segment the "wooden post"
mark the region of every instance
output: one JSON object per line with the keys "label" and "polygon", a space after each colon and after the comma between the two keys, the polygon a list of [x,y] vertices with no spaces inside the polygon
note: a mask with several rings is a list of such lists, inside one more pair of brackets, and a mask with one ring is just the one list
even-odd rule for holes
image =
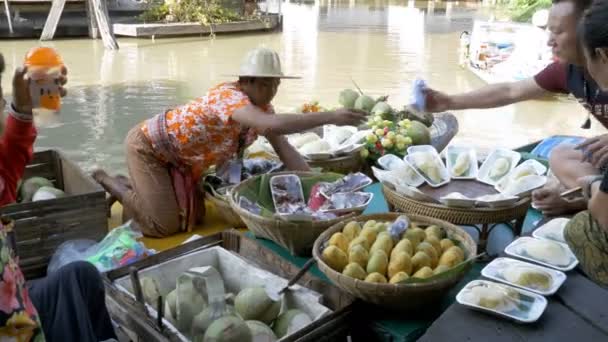
{"label": "wooden post", "polygon": [[54,36],[57,26],[64,8],[66,0],[52,0],[51,8],[43,29],[40,39],[42,41],[48,40],[52,40]]}
{"label": "wooden post", "polygon": [[9,4],[8,1],[10,0],[4,0],[5,8],[5,13],[7,18],[10,34],[14,33],[13,27],[12,24],[12,20],[10,12]]}
{"label": "wooden post", "polygon": [[88,27],[88,29],[89,37],[93,39],[99,39],[99,29],[97,25],[97,21],[94,12],[95,14],[92,1],[89,1],[85,0],[85,5]]}
{"label": "wooden post", "polygon": [[112,50],[118,50],[118,45],[110,26],[110,23],[106,0],[87,0],[93,3],[92,4],[93,12],[95,16],[99,33],[100,33],[105,47]]}

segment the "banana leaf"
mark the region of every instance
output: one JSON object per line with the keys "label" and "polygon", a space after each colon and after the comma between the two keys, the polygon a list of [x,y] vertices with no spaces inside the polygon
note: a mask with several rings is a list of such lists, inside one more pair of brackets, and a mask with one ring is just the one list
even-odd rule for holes
{"label": "banana leaf", "polygon": [[[275,209],[270,188],[270,179],[275,175],[271,174],[265,174],[258,177],[240,189],[236,196],[237,198],[243,196],[253,202],[258,204],[262,209],[262,216],[273,216]],[[333,182],[343,177],[344,176],[336,173],[325,173],[313,176],[299,176],[302,185],[304,198],[308,200],[311,190],[314,185],[320,182]]]}
{"label": "banana leaf", "polygon": [[424,283],[433,282],[439,280],[448,278],[458,274],[467,270],[465,269],[474,262],[475,258],[471,258],[458,264],[446,271],[425,279],[417,278],[409,278],[396,284],[405,284]]}

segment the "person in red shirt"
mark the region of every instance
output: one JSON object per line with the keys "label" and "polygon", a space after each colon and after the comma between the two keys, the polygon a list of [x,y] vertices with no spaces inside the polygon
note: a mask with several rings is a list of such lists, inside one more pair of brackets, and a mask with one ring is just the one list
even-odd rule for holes
{"label": "person in red shirt", "polygon": [[[19,309],[18,300],[22,301],[27,313],[33,317],[38,317],[40,322],[29,320],[30,337],[22,340],[29,341],[104,341],[117,340],[105,303],[105,292],[103,282],[97,269],[92,264],[82,261],[70,263],[44,278],[31,281],[26,286],[23,282],[23,276],[17,264],[17,259],[10,250],[0,261],[2,278],[0,286],[8,289],[12,284],[14,291],[10,293],[3,293],[3,303],[14,303],[10,305],[0,305],[0,341],[7,337],[6,332],[14,328],[15,318],[25,315]],[[18,181],[23,177],[26,165],[33,159],[33,146],[37,133],[33,123],[32,102],[25,68],[19,68],[15,71],[12,83],[13,94],[5,124],[4,110],[7,104],[0,84],[0,206],[8,205],[15,202]],[[0,237],[4,237],[9,229],[19,230],[18,224],[12,228],[0,222]],[[0,80],[5,68],[4,58],[0,53]],[[65,67],[59,82],[63,85],[67,82]],[[10,247],[0,239],[3,251]],[[60,85],[61,96],[67,95],[65,89]],[[39,335],[41,322],[44,339]]]}
{"label": "person in red shirt", "polygon": [[[449,95],[430,88],[426,90],[427,111],[438,112],[450,110],[494,108],[528,100],[541,98],[551,93],[564,93],[571,94],[603,125],[608,128],[608,93],[600,91],[596,83],[588,74],[584,66],[584,57],[577,38],[577,25],[584,12],[590,5],[593,0],[553,0],[547,25],[550,35],[548,43],[557,59],[534,77],[522,81],[493,84],[466,93]],[[599,163],[608,160],[608,134],[592,140],[593,151],[599,151],[592,162],[582,162],[582,154],[571,145],[559,145],[551,152],[550,161],[551,170],[559,181],[555,183],[551,182],[533,193],[533,200],[536,207],[548,216],[576,212],[585,209],[586,201],[566,201],[559,196],[562,191],[576,187],[578,178],[589,175],[600,174]]]}

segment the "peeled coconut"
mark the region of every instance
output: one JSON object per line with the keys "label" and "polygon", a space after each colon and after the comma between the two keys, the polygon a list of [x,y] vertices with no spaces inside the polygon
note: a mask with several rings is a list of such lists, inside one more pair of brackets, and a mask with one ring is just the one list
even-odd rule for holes
{"label": "peeled coconut", "polygon": [[323,140],[316,140],[305,144],[299,149],[299,152],[306,155],[307,154],[319,153],[328,152],[331,148],[330,144],[327,141]]}
{"label": "peeled coconut", "polygon": [[372,98],[366,95],[361,95],[363,96],[358,97],[356,101],[355,102],[354,109],[361,110],[369,113],[372,110],[376,103],[376,101]]}
{"label": "peeled coconut", "polygon": [[160,293],[158,284],[155,279],[148,277],[142,277],[140,280],[142,290],[144,299],[146,303],[147,303],[155,308],[157,307],[157,303],[158,299],[161,295]]}
{"label": "peeled coconut", "polygon": [[237,313],[245,320],[256,320],[268,324],[270,324],[279,314],[282,302],[271,299],[266,292],[264,288],[260,287],[245,288],[235,297],[235,308]]}
{"label": "peeled coconut", "polygon": [[349,109],[353,109],[355,105],[355,103],[359,96],[359,94],[355,91],[351,89],[345,89],[339,93],[339,103],[345,108]]}
{"label": "peeled coconut", "polygon": [[206,305],[206,301],[203,297],[192,285],[192,283],[186,283],[178,287],[176,305],[176,310],[177,314],[176,316],[177,326],[180,331],[190,331],[194,317],[204,309]]}
{"label": "peeled coconut", "polygon": [[277,337],[270,327],[262,322],[258,321],[251,320],[249,321],[245,321],[250,330],[252,335],[252,342],[272,342],[277,341]]}
{"label": "peeled coconut", "polygon": [[219,318],[227,316],[236,316],[236,311],[232,305],[226,305],[223,312],[221,312],[216,316],[213,315],[214,311],[212,306],[208,306],[200,313],[195,317],[192,323],[192,333],[193,339],[197,339],[197,337],[202,338],[209,327],[213,322]]}
{"label": "peeled coconut", "polygon": [[39,188],[33,196],[32,199],[33,202],[52,199],[60,198],[65,197],[65,193],[61,190],[52,187],[44,186]]}
{"label": "peeled coconut", "polygon": [[280,339],[295,332],[308,325],[312,323],[312,321],[308,315],[302,311],[295,309],[291,309],[280,315],[275,322],[273,326],[273,330],[277,337]]}
{"label": "peeled coconut", "polygon": [[247,342],[252,340],[252,334],[248,326],[243,319],[235,316],[226,316],[214,321],[209,327],[205,333],[203,340],[205,342]]}
{"label": "peeled coconut", "polygon": [[40,188],[45,187],[53,187],[53,183],[49,180],[45,178],[41,177],[31,177],[26,180],[21,184],[20,191],[20,197],[23,202],[27,202],[31,201],[34,195]]}

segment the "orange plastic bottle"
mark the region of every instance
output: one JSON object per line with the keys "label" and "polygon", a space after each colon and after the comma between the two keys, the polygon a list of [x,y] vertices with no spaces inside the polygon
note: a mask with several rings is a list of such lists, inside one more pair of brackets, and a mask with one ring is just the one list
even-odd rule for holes
{"label": "orange plastic bottle", "polygon": [[27,68],[27,76],[31,79],[30,88],[30,93],[32,98],[33,114],[57,114],[61,108],[61,98],[59,90],[59,78],[61,75],[61,71],[64,64],[62,59],[55,49],[48,47],[37,47],[32,49],[26,54],[24,64]]}

